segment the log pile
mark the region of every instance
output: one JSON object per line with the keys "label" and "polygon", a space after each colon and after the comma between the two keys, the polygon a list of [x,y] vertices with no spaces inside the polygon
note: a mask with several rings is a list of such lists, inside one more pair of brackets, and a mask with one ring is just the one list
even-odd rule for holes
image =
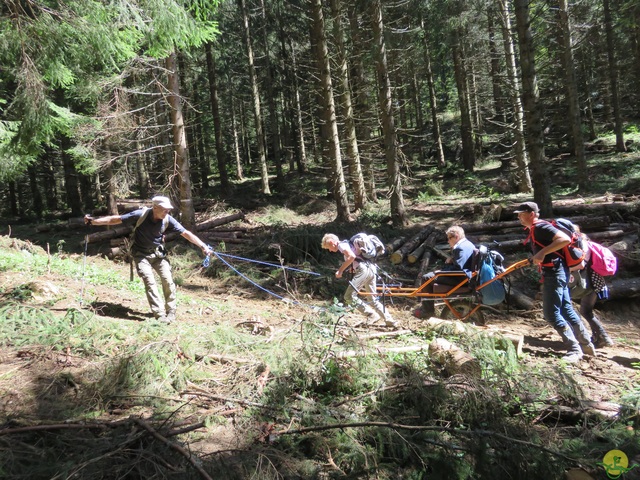
{"label": "log pile", "polygon": [[[608,210],[589,209],[589,205],[582,205],[580,211],[588,212],[593,211],[594,215],[565,216],[580,228],[590,239],[609,247],[618,259],[619,270],[617,275],[609,281],[611,298],[640,297],[640,255],[638,251],[639,228],[637,223],[619,221],[613,222],[610,215],[594,214],[613,210],[613,206]],[[390,262],[394,265],[401,265],[412,270],[418,266],[414,285],[420,285],[424,274],[439,267],[441,262],[435,265],[440,256],[446,258],[449,251],[444,230],[434,225],[426,225],[416,235],[397,238],[387,244]],[[477,245],[485,245],[505,255],[507,264],[512,263],[518,257],[522,258],[530,254],[530,248],[524,245],[527,233],[518,220],[461,224],[468,239]],[[637,209],[635,205],[630,206],[625,204],[621,206],[616,204],[615,211]],[[520,295],[523,305],[529,303],[524,295]],[[617,215],[616,220],[624,220]],[[567,212],[565,207],[562,212]]]}

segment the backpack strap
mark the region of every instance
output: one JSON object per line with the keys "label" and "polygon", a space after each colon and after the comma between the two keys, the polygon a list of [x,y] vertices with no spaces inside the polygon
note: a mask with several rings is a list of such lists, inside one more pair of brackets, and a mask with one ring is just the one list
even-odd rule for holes
{"label": "backpack strap", "polygon": [[[553,225],[553,223],[543,220],[538,219],[532,226],[530,229],[529,235],[525,241],[525,244],[531,241],[535,244],[543,248],[547,246],[535,240],[535,236],[534,232],[536,225],[543,223],[549,224]],[[549,253],[554,254],[562,260],[566,264],[564,265],[569,265],[567,260],[562,253],[566,247],[563,247],[562,249]],[[552,267],[554,266],[553,262],[549,262],[545,263],[541,263],[539,267]],[[569,235],[570,241],[570,246],[573,241],[573,238]],[[561,229],[554,225],[555,229],[556,228],[561,231]]]}
{"label": "backpack strap", "polygon": [[[147,218],[152,211],[152,208],[148,207],[142,207],[144,210],[142,214],[138,219],[130,235],[129,240],[128,253],[130,268],[130,281],[133,281],[134,277],[133,271],[134,269],[134,265],[133,256],[131,250],[135,237],[135,233],[137,229]],[[168,227],[169,223],[169,215],[166,215],[162,222],[161,232],[163,235],[162,240],[163,245],[164,243],[164,233]]]}

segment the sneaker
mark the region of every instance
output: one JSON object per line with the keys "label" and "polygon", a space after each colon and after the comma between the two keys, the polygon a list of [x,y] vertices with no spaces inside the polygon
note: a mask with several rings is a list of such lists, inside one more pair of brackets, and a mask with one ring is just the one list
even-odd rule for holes
{"label": "sneaker", "polygon": [[390,328],[397,329],[399,328],[399,323],[391,319],[387,319],[386,321],[385,319],[385,326]]}
{"label": "sneaker", "polygon": [[584,355],[580,352],[570,352],[566,354],[561,358],[567,363],[576,363],[582,359]]}
{"label": "sneaker", "polygon": [[374,312],[367,314],[367,323],[373,324],[377,323],[380,319],[381,318],[379,314],[375,312]]}
{"label": "sneaker", "polygon": [[165,318],[166,318],[166,323],[169,324],[175,321],[176,320],[176,316],[175,312],[171,312],[167,314]]}

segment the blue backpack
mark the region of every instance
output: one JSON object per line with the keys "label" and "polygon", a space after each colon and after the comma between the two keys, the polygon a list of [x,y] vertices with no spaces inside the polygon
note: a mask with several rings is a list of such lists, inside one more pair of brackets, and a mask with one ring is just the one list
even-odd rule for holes
{"label": "blue backpack", "polygon": [[506,290],[502,279],[490,281],[503,269],[502,262],[504,259],[500,253],[488,250],[486,246],[481,246],[478,251],[476,263],[478,272],[476,285],[481,286],[488,282],[485,286],[476,290],[480,294],[481,303],[487,305],[496,305],[501,303],[505,300],[506,294]]}

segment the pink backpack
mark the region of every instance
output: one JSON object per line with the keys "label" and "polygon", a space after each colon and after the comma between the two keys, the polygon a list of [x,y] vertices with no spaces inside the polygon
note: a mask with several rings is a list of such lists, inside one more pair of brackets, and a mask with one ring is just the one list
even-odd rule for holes
{"label": "pink backpack", "polygon": [[590,261],[592,270],[602,276],[611,276],[615,274],[617,270],[617,259],[609,248],[603,246],[597,243],[590,241],[589,244],[589,248],[591,252],[591,257]]}

